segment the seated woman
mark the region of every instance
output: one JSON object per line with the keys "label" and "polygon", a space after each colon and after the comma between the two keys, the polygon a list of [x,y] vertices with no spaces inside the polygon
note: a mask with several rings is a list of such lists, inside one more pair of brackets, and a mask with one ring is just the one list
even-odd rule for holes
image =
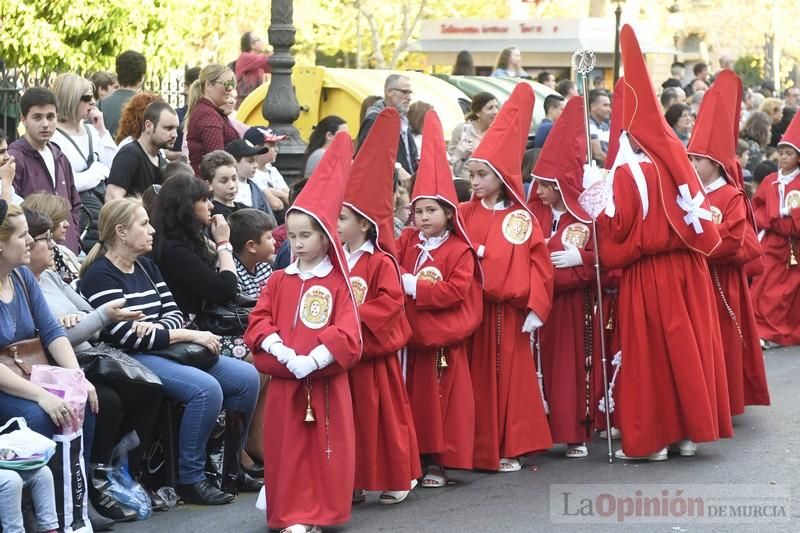
{"label": "seated woman", "polygon": [[[34,242],[30,250],[30,268],[38,282],[50,311],[65,330],[67,336],[77,355],[92,348],[89,340],[97,337],[102,329],[116,323],[144,318],[144,313],[123,308],[125,301],[121,298],[109,302],[95,310],[52,269],[55,244],[51,231],[52,227],[50,219],[42,213],[25,209],[25,217]],[[162,398],[161,386],[141,383],[104,380],[101,375],[90,379],[95,385],[102,408],[96,419],[96,431],[92,446],[91,463],[110,464],[112,451],[122,436],[135,429],[141,444],[128,455],[129,472],[136,478],[140,477],[143,452],[148,449],[157,420]],[[165,509],[169,507],[156,494],[150,493],[155,508]],[[105,512],[100,502],[94,501],[95,506],[107,517],[115,518],[113,511]]]}
{"label": "seated woman", "polygon": [[42,213],[51,220],[52,227],[51,236],[56,246],[53,250],[54,258],[54,269],[65,283],[71,284],[78,279],[78,273],[80,269],[80,262],[75,254],[64,245],[69,224],[70,207],[64,198],[56,194],[41,192],[28,195],[20,206],[24,208]]}
{"label": "seated woman", "polygon": [[[209,198],[209,187],[206,182],[189,174],[178,174],[162,185],[158,195],[154,220],[156,234],[153,256],[185,319],[191,322],[202,311],[204,304],[228,304],[236,301],[239,293],[238,282],[230,237],[230,227],[221,214],[211,215],[213,205]],[[250,358],[250,353],[241,336],[222,336],[220,354],[238,359]],[[253,429],[254,438],[250,440],[248,448],[257,458],[261,458],[261,411],[257,409]],[[248,457],[242,457],[244,465],[249,469],[252,462]],[[206,231],[210,233],[213,240],[208,239]]]}
{"label": "seated woman", "polygon": [[179,342],[191,342],[203,345],[214,353],[219,353],[219,338],[210,332],[183,329],[183,318],[157,266],[143,255],[151,251],[154,231],[146,212],[138,200],[130,198],[120,198],[107,203],[101,211],[99,221],[100,239],[84,261],[81,272],[81,293],[95,309],[115,299],[124,298],[129,307],[143,310],[145,316],[142,320],[122,322],[103,330],[101,340],[127,351],[156,374],[162,381],[167,398],[185,405],[179,432],[178,482],[177,491],[185,502],[206,505],[217,505],[232,502],[234,495],[220,490],[210,483],[204,473],[206,445],[222,408],[239,414],[247,427],[255,407],[259,380],[257,372],[251,365],[229,358],[221,358],[206,371],[177,363],[153,353]]}
{"label": "seated woman", "polygon": [[[27,267],[30,260],[30,249],[32,241],[22,209],[0,199],[0,352],[8,355],[8,347],[14,343],[38,337],[57,365],[66,368],[78,368],[78,362],[62,327],[55,321],[31,272]],[[59,427],[72,424],[74,414],[66,401],[22,377],[0,362],[0,426],[13,417],[22,416],[32,430],[47,437],[53,436]],[[84,429],[85,442],[91,443],[94,431],[94,413],[98,412],[98,401],[94,386],[87,381],[88,397]]]}

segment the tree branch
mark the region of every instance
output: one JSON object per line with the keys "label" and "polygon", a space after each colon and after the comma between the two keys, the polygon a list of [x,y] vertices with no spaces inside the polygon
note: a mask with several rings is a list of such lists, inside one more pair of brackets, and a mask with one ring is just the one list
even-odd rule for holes
{"label": "tree branch", "polygon": [[418,9],[411,25],[408,24],[408,15],[410,10],[410,6],[408,3],[404,3],[403,21],[403,34],[394,49],[389,67],[390,69],[394,69],[400,57],[400,55],[408,49],[411,36],[419,23],[421,19],[427,0],[421,0]]}

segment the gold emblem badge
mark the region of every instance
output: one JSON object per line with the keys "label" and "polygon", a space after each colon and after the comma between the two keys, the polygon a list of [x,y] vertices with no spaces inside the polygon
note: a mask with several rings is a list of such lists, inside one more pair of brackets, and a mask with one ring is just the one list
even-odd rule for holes
{"label": "gold emblem badge", "polygon": [[721,223],[723,218],[723,214],[721,210],[715,206],[712,205],[710,209],[712,215],[712,219],[715,224],[719,224]]}
{"label": "gold emblem badge", "polygon": [[430,266],[422,269],[418,272],[416,277],[418,281],[422,280],[434,284],[444,279],[440,271],[435,267]]}
{"label": "gold emblem badge", "polygon": [[590,230],[585,224],[579,223],[574,223],[567,226],[562,233],[561,240],[563,245],[567,245],[568,243],[578,248],[584,248],[590,237]]}
{"label": "gold emblem badge", "polygon": [[800,190],[794,190],[786,194],[785,201],[785,206],[791,209],[800,207]]}
{"label": "gold emblem badge", "polygon": [[505,238],[512,244],[517,245],[525,243],[532,233],[532,221],[530,215],[525,210],[519,209],[507,214],[503,220],[502,227],[502,231]]}
{"label": "gold emblem badge", "polygon": [[301,321],[309,328],[314,329],[320,329],[326,325],[330,317],[332,310],[332,296],[329,290],[325,286],[316,285],[309,288],[303,295],[301,299],[300,314]]}
{"label": "gold emblem badge", "polygon": [[367,282],[361,277],[354,276],[350,278],[351,288],[357,305],[359,306],[364,303],[367,294],[368,288]]}

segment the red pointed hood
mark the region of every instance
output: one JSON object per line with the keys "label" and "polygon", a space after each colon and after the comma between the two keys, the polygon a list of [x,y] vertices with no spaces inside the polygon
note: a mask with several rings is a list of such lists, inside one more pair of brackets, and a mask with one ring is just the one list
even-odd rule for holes
{"label": "red pointed hood", "polygon": [[[584,106],[582,98],[573,98],[568,101],[564,110],[549,133],[532,173],[536,179],[556,182],[568,211],[579,220],[590,224],[591,218],[579,204],[578,197],[583,191],[582,181],[583,175],[583,166],[586,162],[587,150],[585,127]],[[535,191],[537,184],[532,184],[528,203],[540,201]]]}
{"label": "red pointed hood", "polygon": [[610,125],[608,149],[605,164],[605,168],[610,170],[614,164],[619,148],[619,138],[623,130],[622,125],[624,102],[624,77],[620,77],[614,87],[612,103],[612,111],[610,121]]}
{"label": "red pointed hood", "polygon": [[447,153],[442,126],[439,118],[435,111],[431,110],[426,113],[423,126],[421,156],[411,197],[412,206],[419,199],[432,199],[444,202],[453,208],[455,214],[453,222],[454,233],[461,238],[473,249],[473,253],[476,263],[476,272],[480,272],[480,277],[482,281],[482,272],[480,264],[471,241],[467,233],[460,213],[458,197],[454,186],[452,172]]}
{"label": "red pointed hood", "polygon": [[336,136],[293,204],[287,211],[287,215],[293,211],[299,211],[312,217],[321,225],[331,244],[328,251],[331,262],[347,280],[350,276],[346,258],[337,231],[337,222],[343,202],[347,182],[351,167],[353,155],[353,144],[348,132],[339,132]]}
{"label": "red pointed hood", "polygon": [[[665,120],[651,82],[637,38],[632,28],[627,24],[621,29],[620,42],[625,73],[623,116],[623,127],[653,163],[658,176],[659,202],[671,226],[687,247],[708,256],[720,243],[719,233],[710,215],[710,206],[706,198],[702,184],[687,157],[685,148]],[[691,215],[681,205],[691,210]]]}
{"label": "red pointed hood", "polygon": [[377,233],[376,245],[383,251],[395,258],[393,178],[398,145],[385,140],[400,137],[400,116],[394,108],[386,108],[378,116],[368,134],[352,165],[343,203],[366,218],[375,226]]}
{"label": "red pointed hood", "polygon": [[708,158],[721,166],[728,182],[740,189],[740,168],[736,154],[736,145],[738,137],[738,123],[741,106],[742,85],[738,77],[731,70],[723,70],[717,76],[711,88],[705,93],[687,150],[687,154]]}
{"label": "red pointed hood", "polygon": [[796,151],[800,152],[800,113],[798,113],[793,118],[778,144],[778,146],[783,144],[788,145],[795,149]]}
{"label": "red pointed hood", "polygon": [[533,113],[535,97],[532,87],[526,83],[518,83],[505,103],[470,159],[480,161],[489,165],[503,182],[513,198],[519,205],[527,210],[521,174],[522,163]]}

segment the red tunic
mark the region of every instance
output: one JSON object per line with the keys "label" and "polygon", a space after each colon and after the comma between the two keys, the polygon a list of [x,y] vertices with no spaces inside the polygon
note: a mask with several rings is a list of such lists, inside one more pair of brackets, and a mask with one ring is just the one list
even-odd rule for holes
{"label": "red tunic", "polygon": [[[794,256],[800,263],[800,209],[790,209],[790,216],[780,216],[781,205],[777,180],[777,173],[773,173],[763,180],[752,200],[753,208],[757,224],[764,232],[761,242],[763,252],[764,268],[763,272],[754,278],[751,291],[760,338],[784,345],[800,345],[800,321],[796,310],[800,307],[800,265],[794,266],[789,265],[791,253],[790,247],[794,249]],[[785,187],[784,197],[795,205],[796,196],[800,190],[800,178],[796,177]]]}
{"label": "red tunic", "polygon": [[629,168],[625,166],[617,169],[614,180],[615,216],[600,215],[597,220],[602,263],[606,268],[622,268],[617,317],[622,355],[622,364],[615,391],[615,417],[621,430],[625,454],[633,456],[648,455],[682,439],[704,442],[732,436],[732,429],[722,346],[707,261],[701,254],[689,250],[670,225],[661,202],[675,202],[674,198],[661,198],[656,170],[652,163],[642,162],[641,167],[647,184],[649,213],[643,221],[641,198]]}
{"label": "red tunic", "polygon": [[[416,299],[406,297],[406,312],[413,332],[407,348],[406,381],[421,454],[433,454],[434,463],[445,467],[471,469],[475,426],[474,401],[466,350],[466,341],[475,330],[481,318],[482,304],[480,283],[473,251],[468,244],[452,233],[440,247],[430,252],[434,259],[426,258],[415,273],[415,264],[420,252],[416,245],[420,242],[416,228],[405,228],[398,240],[398,260],[403,271],[418,274]],[[443,354],[448,366],[440,366]]]}
{"label": "red tunic", "polygon": [[[552,309],[546,324],[538,331],[544,382],[545,396],[550,409],[549,420],[553,441],[563,443],[579,443],[588,440],[596,406],[591,389],[591,373],[587,376],[586,357],[592,354],[590,345],[588,354],[586,342],[593,342],[594,332],[591,328],[587,336],[586,312],[590,318],[589,328],[593,327],[594,289],[594,262],[590,225],[580,221],[567,211],[560,216],[556,232],[546,240],[548,253],[564,250],[564,238],[581,249],[583,264],[572,268],[554,268],[554,292]],[[550,207],[535,201],[533,206],[535,215],[544,228],[551,228],[553,215]],[[589,389],[587,398],[587,377]]]}
{"label": "red tunic", "polygon": [[[264,412],[264,457],[267,500],[267,520],[269,528],[283,528],[294,524],[335,525],[345,523],[350,517],[355,468],[355,434],[352,403],[347,371],[359,361],[362,347],[357,317],[346,281],[339,271],[335,269],[325,277],[314,277],[304,281],[298,276],[279,271],[270,277],[250,317],[244,340],[253,352],[255,365],[259,371],[272,376]],[[260,349],[263,339],[276,332],[285,344],[302,356],[323,343],[336,359],[332,364],[300,381],[273,356]],[[316,419],[315,423],[304,422],[307,406],[307,385],[311,386],[311,403]]]}
{"label": "red tunic", "polygon": [[[606,374],[609,384],[613,378],[615,368],[612,364],[614,355],[620,351],[619,329],[617,324],[619,285],[622,270],[616,269],[602,273],[604,324],[595,321],[595,340],[593,353],[592,376],[592,394],[594,427],[599,430],[606,429],[606,414],[599,409],[599,402],[605,398],[605,392],[606,385],[603,380],[602,357],[599,328],[603,326],[606,348]],[[615,421],[615,412],[610,412],[611,427],[618,427]]]}
{"label": "red tunic", "polygon": [[742,262],[746,234],[755,232],[747,219],[745,199],[741,191],[728,183],[717,189],[707,193],[721,238],[721,244],[708,259],[715,295],[725,359],[731,410],[732,416],[743,413],[746,405],[766,405],[770,403],[762,352],[749,289]]}
{"label": "red tunic", "polygon": [[359,306],[359,313],[364,344],[362,359],[349,373],[356,433],[356,465],[355,488],[368,490],[408,490],[411,481],[421,475],[417,438],[408,397],[397,354],[407,343],[411,332],[403,307],[404,295],[395,264],[388,254],[376,249],[372,254],[364,252],[351,271],[351,285]]}
{"label": "red tunic", "polygon": [[485,274],[483,320],[472,340],[470,368],[476,404],[474,468],[498,471],[500,458],[511,458],[550,448],[552,440],[537,383],[535,362],[531,349],[530,336],[521,330],[530,309],[543,321],[547,320],[552,300],[552,266],[539,224],[528,212],[517,205],[495,211],[485,208],[478,198],[461,205],[461,212],[474,247],[480,249],[481,244],[485,248],[481,262]]}

